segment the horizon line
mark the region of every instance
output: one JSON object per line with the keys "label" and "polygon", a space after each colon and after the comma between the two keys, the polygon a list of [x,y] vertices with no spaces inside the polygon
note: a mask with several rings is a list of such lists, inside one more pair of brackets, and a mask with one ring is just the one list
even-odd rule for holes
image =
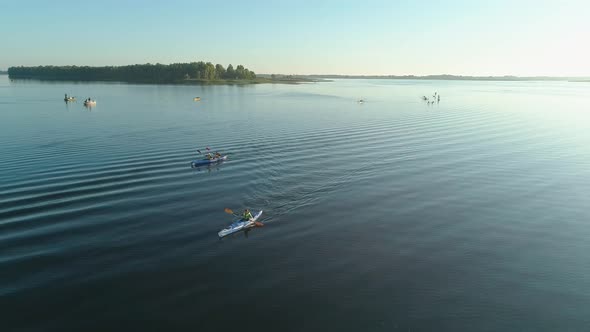
{"label": "horizon line", "polygon": [[[386,78],[390,77],[392,78],[409,77],[418,78],[441,77],[473,78],[512,78],[519,79],[517,78],[526,79],[542,78],[559,79],[583,79],[585,80],[590,79],[590,75],[586,76],[583,75],[579,76],[557,75],[559,76],[549,75],[533,75],[521,76],[510,74],[498,75],[448,74],[427,74],[423,75],[411,74],[327,74],[325,73],[321,74],[313,73],[301,74],[271,73],[259,73],[256,75],[269,75],[296,76],[335,77],[381,77]],[[8,69],[12,67],[28,67],[49,66],[64,67],[68,66],[89,67],[115,67],[132,66],[130,65],[98,65],[94,66],[86,65],[43,65],[25,66],[21,65],[19,66],[11,66],[5,69],[0,68],[0,72],[8,73]],[[144,63],[148,65],[152,63]]]}
{"label": "horizon line", "polygon": [[508,75],[475,75],[453,74],[427,74],[423,75],[411,74],[294,74],[272,73],[259,73],[256,75],[274,75],[297,76],[332,76],[355,77],[445,77],[443,76],[452,77],[463,77],[486,78],[583,78],[585,79],[590,78],[590,76],[573,76],[561,75],[557,76],[551,75],[532,75],[528,76]]}
{"label": "horizon line", "polygon": [[[450,74],[446,73],[442,74],[425,74],[421,75],[415,74],[353,74],[336,73],[334,74],[322,73],[312,73],[300,74],[290,73],[271,72],[269,73],[258,73],[258,75],[272,75],[299,76],[316,76],[320,77],[325,76],[361,77],[433,77],[440,76],[461,77],[484,78],[563,78],[586,79],[590,79],[590,73],[570,76],[565,74],[555,75],[538,74],[534,75],[525,75],[521,76],[513,74],[488,74],[484,75],[478,74]],[[156,63],[147,62],[145,63],[140,63],[116,65],[54,65],[50,64],[38,65],[13,65],[4,69],[0,67],[0,72],[8,72],[8,69],[12,67],[35,67],[44,66],[67,67],[71,66],[84,67],[119,67],[150,64],[157,64],[168,65],[182,63],[192,63],[190,62],[171,62],[167,64],[158,62]],[[199,62],[206,62],[202,60]],[[206,61],[213,63],[212,61]]]}

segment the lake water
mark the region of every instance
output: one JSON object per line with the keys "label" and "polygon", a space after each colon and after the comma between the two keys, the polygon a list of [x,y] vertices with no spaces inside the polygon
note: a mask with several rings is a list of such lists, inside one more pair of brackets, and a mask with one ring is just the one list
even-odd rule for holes
{"label": "lake water", "polygon": [[[296,85],[189,86],[17,81],[0,76],[0,329],[4,331],[250,331],[590,331],[590,83],[565,82],[487,82],[387,80],[348,80]],[[265,226],[219,240],[217,232],[234,220],[223,208],[241,212],[244,208],[262,209]],[[189,163],[206,147],[229,154],[229,160],[223,164],[193,169]],[[426,104],[420,96],[441,95],[440,103]],[[88,110],[82,103],[87,96],[97,100],[97,106]],[[63,103],[64,92],[78,97],[77,103]]]}

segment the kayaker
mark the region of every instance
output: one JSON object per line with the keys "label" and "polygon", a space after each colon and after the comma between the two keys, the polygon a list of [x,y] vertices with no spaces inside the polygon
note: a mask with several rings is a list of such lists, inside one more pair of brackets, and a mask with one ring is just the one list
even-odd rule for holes
{"label": "kayaker", "polygon": [[245,209],[242,217],[242,220],[247,221],[251,220],[252,218],[253,220],[253,217],[249,210],[247,209]]}
{"label": "kayaker", "polygon": [[206,158],[210,160],[213,158],[211,154],[212,153],[207,153]]}
{"label": "kayaker", "polygon": [[220,158],[221,156],[222,155],[218,152],[215,153],[215,158]]}

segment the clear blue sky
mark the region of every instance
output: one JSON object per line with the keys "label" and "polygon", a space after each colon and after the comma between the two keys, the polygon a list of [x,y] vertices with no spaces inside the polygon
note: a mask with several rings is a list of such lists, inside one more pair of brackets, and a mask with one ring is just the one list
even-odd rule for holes
{"label": "clear blue sky", "polygon": [[242,64],[258,73],[313,74],[406,74],[515,75],[590,76],[590,0],[545,1],[541,0],[447,1],[325,0],[179,1],[59,1],[0,0],[0,69],[21,65],[120,65],[140,63],[163,63],[205,61],[224,64]]}

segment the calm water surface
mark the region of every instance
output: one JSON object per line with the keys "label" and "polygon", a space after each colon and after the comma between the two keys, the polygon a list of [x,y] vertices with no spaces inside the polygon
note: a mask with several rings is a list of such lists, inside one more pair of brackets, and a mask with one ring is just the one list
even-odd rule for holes
{"label": "calm water surface", "polygon": [[[207,86],[131,85],[126,84],[14,81],[0,75],[0,330],[5,331],[189,331],[588,331],[590,325],[590,83],[549,82],[495,82],[350,80],[298,85]],[[219,240],[216,233],[232,221],[225,208],[240,209],[264,209],[265,227]],[[230,154],[227,163],[191,170],[190,163],[205,146]],[[427,106],[419,97],[440,93],[441,103]],[[87,96],[97,100],[97,106],[88,110],[81,103]],[[79,102],[64,104],[64,92],[78,97]]]}

